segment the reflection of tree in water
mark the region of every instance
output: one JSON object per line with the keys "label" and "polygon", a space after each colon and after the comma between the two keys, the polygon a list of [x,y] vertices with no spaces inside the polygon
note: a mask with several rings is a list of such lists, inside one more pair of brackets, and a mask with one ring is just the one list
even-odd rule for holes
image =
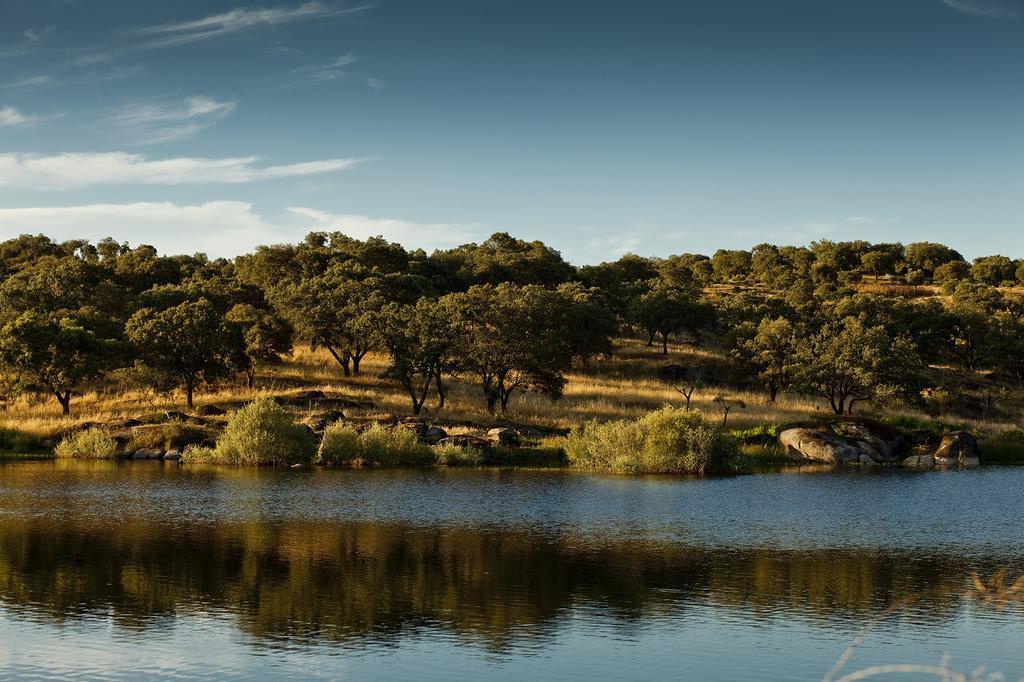
{"label": "reflection of tree in water", "polygon": [[598,607],[605,616],[626,624],[679,615],[691,604],[711,604],[737,610],[754,619],[797,612],[814,621],[869,618],[891,604],[925,594],[931,618],[951,617],[961,608],[966,576],[976,567],[954,559],[845,550],[820,551],[716,549],[595,538],[591,545],[566,536],[478,527],[428,528],[397,524],[300,522],[187,525],[142,521],[22,520],[0,524],[0,599],[26,612],[62,620],[107,610],[124,627],[145,627],[160,617],[199,610],[225,610],[237,615],[241,629],[260,640],[388,641],[422,627],[441,627],[494,648],[551,636],[570,608]]}

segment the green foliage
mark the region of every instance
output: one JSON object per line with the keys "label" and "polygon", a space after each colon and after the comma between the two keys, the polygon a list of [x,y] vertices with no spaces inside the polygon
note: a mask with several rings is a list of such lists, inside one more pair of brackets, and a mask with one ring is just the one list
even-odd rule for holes
{"label": "green foliage", "polygon": [[624,420],[601,423],[593,421],[574,428],[567,437],[565,449],[570,465],[586,470],[630,474],[659,473],[686,473],[705,474],[726,472],[732,469],[737,449],[735,440],[697,413],[667,407],[653,412],[638,420]]}
{"label": "green foliage", "polygon": [[287,321],[266,310],[260,309],[250,304],[237,304],[224,316],[227,321],[239,327],[241,332],[243,344],[240,357],[235,364],[240,366],[246,374],[248,386],[253,387],[255,373],[258,366],[264,364],[278,364],[281,360],[281,356],[291,351],[293,340],[293,328]]}
{"label": "green foliage", "polygon": [[118,454],[117,444],[106,432],[99,428],[91,428],[74,434],[63,439],[55,448],[55,455],[59,458],[108,459],[116,458]]}
{"label": "green foliage", "polygon": [[481,464],[483,460],[481,452],[477,449],[473,448],[461,447],[450,444],[443,444],[432,447],[433,455],[437,464],[451,466],[477,466]]}
{"label": "green foliage", "polygon": [[979,453],[981,461],[987,464],[1018,464],[1024,462],[1024,430],[1012,430],[986,436],[979,441]]}
{"label": "green foliage", "polygon": [[419,465],[434,463],[436,453],[428,446],[420,442],[413,430],[402,427],[391,427],[383,425],[375,425],[360,433],[350,426],[341,422],[337,422],[328,427],[325,432],[318,461],[325,464],[340,465],[358,463],[382,466]]}
{"label": "green foliage", "polygon": [[72,393],[100,375],[110,361],[110,346],[73,316],[49,316],[27,311],[0,329],[0,364],[18,377],[18,384],[53,395],[57,398],[65,415],[69,414]]}
{"label": "green foliage", "polygon": [[662,338],[662,353],[668,354],[668,340],[670,336],[685,331],[695,331],[709,322],[712,316],[712,312],[709,307],[699,302],[688,292],[659,284],[631,303],[629,310],[629,319],[637,327],[647,332],[650,346],[656,334],[660,334]]}
{"label": "green foliage", "polygon": [[315,445],[311,432],[294,422],[292,415],[269,398],[261,398],[251,403],[232,415],[213,453],[198,450],[189,456],[193,458],[205,458],[219,463],[234,464],[285,465],[311,462],[315,453]]}
{"label": "green foliage", "polygon": [[916,348],[909,338],[902,336],[893,339],[882,326],[868,326],[859,318],[846,317],[838,321],[828,322],[819,332],[798,341],[790,370],[799,386],[826,399],[837,415],[850,414],[857,402],[891,402],[912,401],[918,397],[921,365]]}
{"label": "green foliage", "polygon": [[242,340],[238,332],[229,325],[211,302],[203,298],[197,301],[187,301],[166,309],[145,308],[135,313],[127,323],[126,334],[138,354],[148,366],[175,377],[186,390],[187,405],[192,408],[194,391],[201,384],[227,375],[234,366],[234,362],[242,352]]}

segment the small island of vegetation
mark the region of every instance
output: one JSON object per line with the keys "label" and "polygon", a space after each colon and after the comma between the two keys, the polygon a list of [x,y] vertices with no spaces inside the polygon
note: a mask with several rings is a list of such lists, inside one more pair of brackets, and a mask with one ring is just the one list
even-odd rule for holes
{"label": "small island of vegetation", "polygon": [[264,246],[232,260],[160,255],[152,248],[105,240],[95,244],[25,235],[0,244],[0,370],[3,405],[0,448],[13,453],[53,452],[62,457],[127,457],[238,464],[329,465],[485,464],[566,466],[620,473],[722,473],[782,462],[960,464],[974,461],[1013,462],[1024,454],[1024,436],[1018,425],[1024,398],[1024,263],[999,255],[967,261],[951,248],[934,243],[894,244],[819,241],[806,248],[772,246],[655,258],[628,255],[599,265],[573,266],[547,245],[498,233],[483,242],[428,254],[377,238],[361,241],[339,233],[313,232],[300,244]]}

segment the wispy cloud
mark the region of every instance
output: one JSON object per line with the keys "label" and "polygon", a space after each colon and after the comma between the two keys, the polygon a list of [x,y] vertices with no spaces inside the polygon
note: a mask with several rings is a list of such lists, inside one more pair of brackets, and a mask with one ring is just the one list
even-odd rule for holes
{"label": "wispy cloud", "polygon": [[232,112],[236,106],[235,101],[220,101],[213,98],[199,96],[172,103],[162,102],[149,102],[130,105],[123,108],[113,119],[114,124],[126,131],[134,144],[153,144],[186,139],[209,127]]}
{"label": "wispy cloud", "polygon": [[295,7],[256,8],[238,8],[231,11],[194,20],[146,27],[132,32],[138,36],[146,36],[149,40],[147,46],[153,48],[170,47],[259,29],[315,19],[340,16],[366,10],[370,5],[345,8],[329,6],[314,0]]}
{"label": "wispy cloud", "polygon": [[235,184],[274,179],[293,178],[338,171],[354,167],[366,159],[348,158],[329,159],[284,165],[259,166],[261,158],[255,156],[222,158],[182,157],[162,159],[150,159],[143,155],[120,152],[102,153],[65,153],[51,156],[17,153],[0,154],[0,185],[39,190],[70,190],[99,185],[174,185],[197,184]]}
{"label": "wispy cloud", "polygon": [[72,85],[84,85],[119,80],[138,76],[143,74],[146,70],[142,64],[119,67],[107,70],[58,75],[52,74],[41,74],[21,76],[5,83],[1,87],[5,89],[24,89],[43,88]]}
{"label": "wispy cloud", "polygon": [[45,42],[55,31],[55,26],[47,26],[40,28],[30,27],[23,32],[22,40],[12,44],[6,45],[0,45],[0,58],[11,57],[18,56],[24,54],[39,44]]}
{"label": "wispy cloud", "polygon": [[958,11],[974,16],[993,19],[1018,20],[1024,16],[1024,4],[1010,0],[940,0],[943,4]]}
{"label": "wispy cloud", "polygon": [[289,207],[288,210],[294,215],[308,219],[314,223],[313,228],[342,232],[350,236],[363,239],[373,236],[381,236],[413,248],[435,249],[453,247],[479,238],[487,233],[486,229],[478,224],[468,223],[424,223],[392,218],[374,218],[363,215],[338,214],[305,207]]}
{"label": "wispy cloud", "polygon": [[73,64],[79,67],[86,67],[109,62],[115,57],[112,54],[107,52],[93,52],[84,54],[74,59]]}
{"label": "wispy cloud", "polygon": [[12,107],[2,107],[0,110],[0,128],[7,127],[13,127],[31,125],[38,123],[42,118],[38,116],[25,114]]}
{"label": "wispy cloud", "polygon": [[308,72],[311,79],[321,81],[328,81],[337,80],[345,77],[349,75],[347,67],[359,61],[359,58],[351,54],[347,54],[340,57],[327,64],[311,67],[304,70]]}
{"label": "wispy cloud", "polygon": [[368,87],[375,91],[380,91],[385,89],[389,86],[386,82],[378,78],[370,77],[366,80]]}

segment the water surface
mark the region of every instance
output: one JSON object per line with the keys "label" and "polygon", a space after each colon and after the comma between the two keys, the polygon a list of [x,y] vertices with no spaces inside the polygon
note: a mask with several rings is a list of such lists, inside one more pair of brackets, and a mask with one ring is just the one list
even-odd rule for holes
{"label": "water surface", "polygon": [[[1024,610],[1010,588],[981,594],[974,585],[1007,568],[1005,587],[1024,572],[1024,530],[1020,523],[1024,469],[984,469],[970,472],[769,474],[722,479],[588,477],[574,473],[483,470],[307,471],[180,467],[163,463],[34,461],[0,464],[0,671],[4,679],[283,678],[452,680],[623,679],[822,680],[859,635],[866,635],[833,679],[879,664],[936,665],[947,655],[950,669],[969,672],[981,665],[1014,681],[1024,676]],[[902,675],[872,679],[929,679]]]}

